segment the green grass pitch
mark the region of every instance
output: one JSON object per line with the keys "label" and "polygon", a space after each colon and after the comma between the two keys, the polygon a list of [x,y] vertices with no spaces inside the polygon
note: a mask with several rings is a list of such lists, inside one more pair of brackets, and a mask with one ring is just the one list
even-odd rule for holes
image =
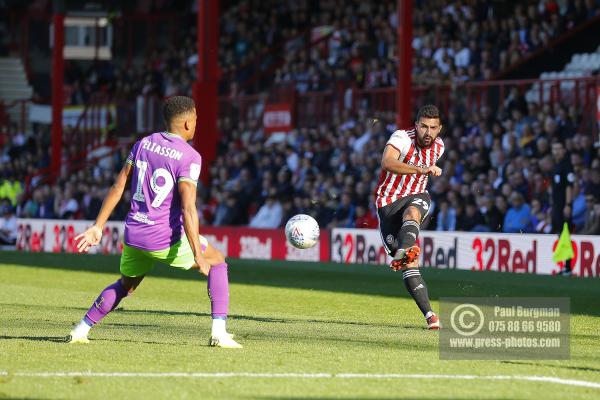
{"label": "green grass pitch", "polygon": [[[205,280],[196,272],[175,271],[159,264],[134,293],[92,331],[90,345],[69,345],[60,341],[79,320],[102,288],[118,277],[118,258],[113,256],[32,254],[0,252],[0,398],[89,399],[97,398],[268,399],[414,399],[418,398],[501,399],[600,399],[600,285],[598,280],[556,277],[423,269],[436,310],[439,296],[571,296],[571,360],[560,361],[439,361],[437,332],[426,331],[423,318],[405,290],[400,274],[381,266],[367,266],[230,260],[231,302],[228,328],[245,347],[242,351],[207,348],[210,320]],[[539,381],[458,379],[457,375],[496,376],[540,376],[597,383],[588,387]],[[375,374],[448,375],[444,377],[379,377]],[[248,373],[244,376],[204,376],[200,373]],[[55,376],[59,372],[86,372],[78,375]],[[295,376],[275,375],[287,373],[304,374]],[[347,377],[346,373],[370,375]],[[113,373],[131,373],[119,377]],[[174,373],[198,375],[178,376]]]}

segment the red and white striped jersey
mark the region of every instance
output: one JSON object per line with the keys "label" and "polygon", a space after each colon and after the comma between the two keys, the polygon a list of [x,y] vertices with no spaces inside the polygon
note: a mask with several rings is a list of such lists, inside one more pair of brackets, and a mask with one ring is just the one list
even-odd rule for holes
{"label": "red and white striped jersey", "polygon": [[[428,175],[414,174],[396,174],[382,169],[380,175],[377,187],[375,191],[376,201],[376,206],[380,208],[392,203],[400,198],[425,192],[428,179]],[[399,160],[405,163],[421,167],[426,167],[435,165],[442,155],[444,151],[444,144],[442,139],[438,136],[430,147],[426,148],[420,148],[416,141],[416,133],[413,128],[412,130],[397,130],[391,136],[386,145],[392,146],[400,152]]]}

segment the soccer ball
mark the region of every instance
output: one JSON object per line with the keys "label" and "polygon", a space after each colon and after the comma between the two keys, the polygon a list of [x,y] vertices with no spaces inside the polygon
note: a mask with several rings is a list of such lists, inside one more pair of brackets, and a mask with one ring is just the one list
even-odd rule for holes
{"label": "soccer ball", "polygon": [[310,216],[305,214],[298,214],[289,219],[285,227],[285,234],[288,242],[293,246],[300,249],[306,249],[314,246],[317,242],[319,238],[320,232],[319,226],[316,220]]}

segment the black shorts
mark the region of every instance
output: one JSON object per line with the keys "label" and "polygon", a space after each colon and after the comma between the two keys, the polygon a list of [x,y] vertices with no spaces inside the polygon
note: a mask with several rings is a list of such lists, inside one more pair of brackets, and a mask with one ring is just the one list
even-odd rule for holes
{"label": "black shorts", "polygon": [[390,204],[378,209],[379,227],[380,232],[384,246],[388,254],[393,256],[399,248],[401,240],[399,236],[403,221],[403,214],[409,206],[413,206],[417,208],[421,215],[421,221],[419,221],[421,228],[425,226],[429,219],[429,212],[431,204],[431,199],[429,193],[425,192],[419,194],[403,197]]}

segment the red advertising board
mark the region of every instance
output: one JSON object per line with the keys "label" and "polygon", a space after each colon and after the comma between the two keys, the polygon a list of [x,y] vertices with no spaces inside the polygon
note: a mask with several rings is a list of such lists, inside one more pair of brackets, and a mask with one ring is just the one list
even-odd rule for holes
{"label": "red advertising board", "polygon": [[[283,229],[253,229],[245,227],[201,227],[201,234],[205,236],[210,243],[229,257],[247,259],[281,260],[298,261],[312,261],[317,262],[330,260],[329,243],[329,232],[322,229],[320,240],[313,248],[301,250],[290,245],[285,238]],[[32,252],[63,252],[72,253],[77,251],[74,237],[91,225],[93,221],[52,220],[31,219],[18,219],[17,250]],[[90,253],[120,254],[122,250],[123,232],[124,226],[123,222],[109,222],[105,227],[101,244],[90,249]]]}
{"label": "red advertising board", "polygon": [[224,227],[208,227],[201,227],[201,233],[211,243],[228,257],[247,259],[281,260],[296,261],[329,261],[329,232],[322,230],[319,242],[313,248],[301,250],[293,247],[286,241],[283,229],[259,229]]}
{"label": "red advertising board", "polygon": [[[19,219],[18,223],[16,249],[22,251],[31,252],[76,253],[77,249],[75,240],[75,236],[85,231],[92,223],[91,221],[55,220],[29,219]],[[123,227],[123,223],[112,222],[108,222],[104,228],[102,240],[99,245],[90,249],[90,253],[114,254],[118,254],[122,252]]]}
{"label": "red advertising board", "polygon": [[293,126],[292,109],[290,104],[286,103],[278,103],[276,104],[266,104],[263,116],[264,133],[270,134],[276,132],[287,132],[291,130]]}
{"label": "red advertising board", "polygon": [[[552,262],[552,254],[558,239],[557,235],[523,234],[510,234],[422,231],[419,238],[421,266],[438,268],[553,275],[562,270],[563,263]],[[288,243],[282,229],[253,229],[245,227],[208,227],[201,227],[201,232],[210,243],[230,258],[324,262],[330,261],[353,264],[387,264],[390,260],[383,247],[378,230],[336,228],[331,231],[322,230],[320,240],[313,248],[304,250],[296,249]],[[75,236],[84,230],[93,222],[89,221],[18,219],[17,250],[32,252],[76,252]],[[572,261],[573,275],[583,277],[600,277],[600,236],[571,235],[574,257]],[[120,222],[109,222],[105,228],[101,244],[91,249],[91,253],[121,254],[124,224]]]}
{"label": "red advertising board", "polygon": [[[519,273],[544,274],[552,275],[561,271],[563,263],[553,263],[552,254],[558,242],[558,235],[477,233],[461,232],[442,232],[422,231],[418,241],[421,248],[420,262],[423,266],[436,268]],[[336,229],[331,232],[331,260],[335,262],[381,264],[390,262],[381,241],[381,236],[377,230],[361,229]],[[573,275],[583,277],[600,277],[600,236],[571,235],[574,256],[572,263]]]}

